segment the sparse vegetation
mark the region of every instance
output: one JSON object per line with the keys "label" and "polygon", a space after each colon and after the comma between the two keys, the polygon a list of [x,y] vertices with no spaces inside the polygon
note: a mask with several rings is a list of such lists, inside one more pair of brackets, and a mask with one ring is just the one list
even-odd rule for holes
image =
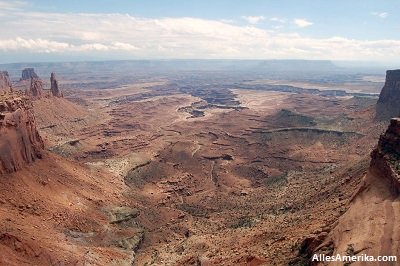
{"label": "sparse vegetation", "polygon": [[288,265],[291,266],[309,266],[310,264],[310,263],[308,258],[300,257],[301,258],[296,258],[296,259],[291,261]]}
{"label": "sparse vegetation", "polygon": [[[355,254],[355,250],[353,244],[348,244],[346,251],[346,255],[349,256],[354,256]],[[351,262],[346,262],[345,261],[344,266],[348,266],[351,265]]]}
{"label": "sparse vegetation", "polygon": [[185,203],[183,203],[178,206],[179,209],[188,213],[191,215],[198,217],[206,217],[208,214],[210,212],[203,207],[197,205],[193,205]]}
{"label": "sparse vegetation", "polygon": [[231,225],[231,228],[235,229],[242,228],[249,228],[253,226],[255,222],[254,221],[251,217],[242,217],[238,219],[237,222]]}
{"label": "sparse vegetation", "polygon": [[283,124],[287,124],[287,126],[316,126],[317,124],[314,119],[313,117],[308,116],[286,109],[282,109],[277,115],[278,120]]}
{"label": "sparse vegetation", "polygon": [[264,180],[264,184],[267,186],[276,185],[282,185],[287,183],[287,179],[288,173],[282,173],[284,174],[273,176],[271,176]]}

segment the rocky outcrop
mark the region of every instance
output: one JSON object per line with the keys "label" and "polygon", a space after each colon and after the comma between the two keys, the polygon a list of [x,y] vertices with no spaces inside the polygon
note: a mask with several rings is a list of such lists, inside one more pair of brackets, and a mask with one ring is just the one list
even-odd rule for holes
{"label": "rocky outcrop", "polygon": [[36,78],[32,77],[31,80],[30,86],[26,93],[29,96],[33,99],[38,99],[44,96],[43,87],[43,82],[38,78]]}
{"label": "rocky outcrop", "polygon": [[390,185],[390,190],[396,195],[400,195],[400,118],[392,118],[389,127],[386,132],[386,133],[381,136],[377,147],[371,154],[372,159],[371,162],[371,170],[377,172],[385,178],[386,178]]}
{"label": "rocky outcrop", "polygon": [[58,81],[56,77],[55,73],[51,73],[50,81],[51,87],[51,95],[57,97],[62,97],[62,94],[60,90],[59,89],[58,85]]}
{"label": "rocky outcrop", "polygon": [[376,120],[387,120],[393,117],[400,116],[400,70],[388,70],[386,73],[386,79],[384,87],[383,87],[378,101],[376,107]]}
{"label": "rocky outcrop", "polygon": [[37,74],[35,73],[34,68],[26,68],[22,70],[22,76],[21,80],[29,80],[33,78],[39,78]]}
{"label": "rocky outcrop", "polygon": [[0,71],[0,91],[12,91],[12,87],[8,72],[6,71]]}
{"label": "rocky outcrop", "polygon": [[[400,250],[400,230],[398,226],[400,222],[400,128],[400,118],[392,118],[387,130],[380,138],[377,147],[371,154],[371,161],[369,170],[348,204],[348,210],[340,217],[338,221],[328,234],[308,237],[301,243],[299,255],[293,262],[301,262],[305,265],[344,265],[343,262],[332,262],[327,264],[317,260],[323,256],[335,256],[339,254],[343,256],[361,255],[372,256],[391,256],[398,255]],[[397,265],[395,262],[387,265]]]}
{"label": "rocky outcrop", "polygon": [[31,101],[23,95],[14,93],[6,97],[0,98],[0,174],[16,171],[21,168],[26,164],[30,163],[37,159],[42,157],[42,152],[44,145],[42,140],[37,130]]}

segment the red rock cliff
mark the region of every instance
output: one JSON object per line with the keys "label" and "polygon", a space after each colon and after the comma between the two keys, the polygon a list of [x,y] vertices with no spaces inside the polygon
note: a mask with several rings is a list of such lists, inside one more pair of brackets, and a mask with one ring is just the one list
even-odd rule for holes
{"label": "red rock cliff", "polygon": [[44,147],[43,142],[37,130],[31,102],[30,100],[20,94],[11,94],[0,98],[0,174],[16,171],[24,166],[25,164],[30,163],[37,159],[42,157],[42,151]]}
{"label": "red rock cliff", "polygon": [[10,80],[9,75],[7,71],[0,71],[0,91],[10,91],[12,90],[12,86]]}
{"label": "red rock cliff", "polygon": [[[335,262],[325,263],[311,260],[314,254],[323,254],[331,256],[339,254],[344,255],[353,255],[382,256],[398,256],[400,249],[400,229],[398,225],[400,224],[400,118],[393,118],[386,132],[382,135],[376,148],[371,154],[371,163],[368,171],[348,205],[348,210],[342,215],[329,233],[322,234],[306,238],[301,245],[300,254],[308,260],[306,265],[344,265],[343,262]],[[393,263],[371,264],[372,265],[399,265],[394,262]]]}
{"label": "red rock cliff", "polygon": [[26,91],[26,94],[30,96],[33,99],[39,99],[43,97],[44,95],[43,86],[43,82],[38,78],[31,78],[31,82],[30,85],[29,90]]}
{"label": "red rock cliff", "polygon": [[371,157],[372,157],[371,164],[371,171],[379,172],[381,176],[383,176],[389,182],[391,191],[396,195],[400,195],[400,118],[393,118],[386,132],[380,138],[377,148],[372,152]]}

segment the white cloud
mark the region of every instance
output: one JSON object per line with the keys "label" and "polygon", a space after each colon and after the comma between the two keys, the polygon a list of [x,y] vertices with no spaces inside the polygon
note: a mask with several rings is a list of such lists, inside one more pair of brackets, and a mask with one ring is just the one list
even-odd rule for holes
{"label": "white cloud", "polygon": [[40,53],[49,53],[63,51],[69,49],[70,44],[66,43],[53,41],[39,38],[37,39],[26,39],[18,37],[14,39],[0,40],[0,50],[5,51],[36,51]]}
{"label": "white cloud", "polygon": [[294,25],[295,24],[299,27],[308,27],[312,25],[313,25],[313,23],[305,19],[294,19],[293,23],[294,21]]}
{"label": "white cloud", "polygon": [[114,50],[127,51],[131,51],[138,50],[139,48],[133,45],[128,43],[118,42],[113,42],[111,46],[111,49]]}
{"label": "white cloud", "polygon": [[80,48],[76,48],[73,50],[84,51],[108,51],[110,50],[108,46],[105,45],[100,43],[91,43],[89,44],[85,44],[78,47]]}
{"label": "white cloud", "polygon": [[271,22],[284,23],[286,23],[287,20],[285,18],[273,17],[269,19]]}
{"label": "white cloud", "polygon": [[110,44],[94,43],[90,43],[79,45],[75,45],[67,43],[48,40],[42,39],[26,39],[19,37],[14,39],[0,40],[0,51],[26,51],[42,53],[82,52],[85,51],[132,51],[140,49],[128,43],[118,42],[113,42]]}
{"label": "white cloud", "polygon": [[0,0],[0,10],[10,11],[15,10],[19,10],[24,7],[27,6],[27,2],[23,1],[14,1],[10,0],[8,1]]}
{"label": "white cloud", "polygon": [[389,15],[387,12],[371,12],[371,15],[376,16],[383,19],[387,18]]}
{"label": "white cloud", "polygon": [[265,18],[264,16],[243,16],[241,17],[249,23],[252,24],[257,24],[262,21],[266,19]]}
{"label": "white cloud", "polygon": [[275,33],[252,25],[242,26],[219,21],[194,18],[140,18],[124,14],[90,14],[58,13],[43,13],[24,11],[9,11],[1,13],[0,22],[2,29],[0,37],[0,52],[33,53],[43,53],[85,55],[107,54],[110,59],[114,55],[123,55],[127,58],[243,58],[253,59],[274,58],[312,59],[361,60],[400,60],[400,40],[357,40],[340,37],[322,38],[315,38],[305,37],[297,33]]}
{"label": "white cloud", "polygon": [[231,19],[222,19],[218,21],[229,24],[233,24],[235,21]]}

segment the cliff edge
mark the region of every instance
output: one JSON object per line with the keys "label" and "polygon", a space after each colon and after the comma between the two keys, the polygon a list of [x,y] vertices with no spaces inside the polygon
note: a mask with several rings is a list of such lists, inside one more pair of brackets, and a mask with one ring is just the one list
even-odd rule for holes
{"label": "cliff edge", "polygon": [[372,158],[371,163],[370,170],[380,175],[384,178],[389,182],[389,187],[394,196],[400,196],[400,118],[393,118],[386,132],[380,138],[377,148],[372,152],[371,156]]}
{"label": "cliff edge", "polygon": [[385,84],[380,94],[379,99],[376,106],[376,117],[375,115],[376,120],[388,120],[393,117],[397,117],[400,116],[400,70],[388,70],[386,73],[386,79]]}
{"label": "cliff edge", "polygon": [[[338,221],[327,234],[305,239],[300,248],[300,255],[308,260],[307,265],[347,265],[340,261],[326,262],[312,260],[313,256],[335,256],[339,254],[343,256],[375,256],[396,256],[399,261],[400,247],[400,198],[400,118],[393,118],[387,130],[380,138],[378,145],[371,154],[371,161],[369,170],[348,204],[348,210],[340,217]],[[398,265],[398,262],[374,262],[370,265]],[[358,262],[353,265],[365,265]]]}
{"label": "cliff edge", "polygon": [[19,93],[14,93],[1,96],[0,101],[0,174],[17,171],[22,168],[25,164],[30,163],[37,159],[42,157],[42,151],[44,147],[43,142],[37,130],[31,101],[26,97]]}

